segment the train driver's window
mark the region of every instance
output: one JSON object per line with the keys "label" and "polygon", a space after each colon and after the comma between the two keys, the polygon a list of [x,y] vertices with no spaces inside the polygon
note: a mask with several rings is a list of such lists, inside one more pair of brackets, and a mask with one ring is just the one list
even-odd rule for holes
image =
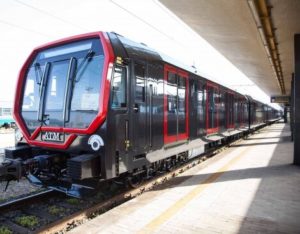
{"label": "train driver's window", "polygon": [[112,85],[112,93],[111,97],[112,97],[111,107],[113,108],[117,108],[126,107],[126,67],[116,66],[114,70],[113,78],[111,83]]}

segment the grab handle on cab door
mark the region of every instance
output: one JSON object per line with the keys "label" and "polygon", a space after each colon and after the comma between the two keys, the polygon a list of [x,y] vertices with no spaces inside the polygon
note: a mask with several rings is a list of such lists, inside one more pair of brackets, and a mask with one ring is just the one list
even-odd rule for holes
{"label": "grab handle on cab door", "polygon": [[133,108],[134,112],[138,113],[139,111],[139,105],[136,103],[135,103]]}

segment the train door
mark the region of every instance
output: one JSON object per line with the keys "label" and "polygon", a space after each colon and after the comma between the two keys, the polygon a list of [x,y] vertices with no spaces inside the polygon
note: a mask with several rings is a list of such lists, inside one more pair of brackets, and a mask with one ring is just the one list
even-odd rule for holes
{"label": "train door", "polygon": [[206,91],[205,87],[204,82],[200,81],[198,81],[197,94],[197,132],[197,136],[203,136],[201,135],[205,134],[205,114],[206,104],[205,106],[206,100]]}
{"label": "train door", "polygon": [[219,131],[225,131],[227,129],[226,114],[226,90],[224,89],[219,89],[219,100],[218,113]]}
{"label": "train door", "polygon": [[113,161],[115,160],[114,155],[119,163],[119,166],[113,167],[105,173],[111,173],[117,175],[127,170],[127,155],[129,144],[129,132],[128,99],[128,66],[120,64],[116,64],[113,70],[111,82],[110,107],[109,115],[107,119],[107,128],[109,137],[108,138],[110,148],[106,147],[105,160],[101,163],[102,171],[106,171],[107,166],[105,164],[109,165],[113,164],[114,165]]}
{"label": "train door", "polygon": [[238,126],[239,126],[239,121],[238,117],[240,113],[239,113],[238,109],[239,105],[239,101],[237,96],[236,95],[232,96],[235,98],[233,98],[234,102],[234,114],[233,114],[234,116],[234,120],[232,128],[234,128]]}
{"label": "train door", "polygon": [[[146,73],[147,73],[146,64],[140,63],[131,63],[130,65],[126,66],[119,64],[115,65],[111,82],[110,113],[110,117],[108,118],[109,134],[111,133],[109,139],[111,142],[112,148],[107,150],[109,155],[113,155],[115,154],[118,159],[118,165],[116,174],[124,172],[130,168],[132,164],[132,160],[131,156],[134,156],[133,160],[137,159],[145,153],[150,148],[149,129],[149,124],[151,120],[149,116],[149,102],[152,99],[148,97]],[[115,159],[109,158],[107,161]],[[151,96],[152,93],[148,94]]]}
{"label": "train door", "polygon": [[244,100],[243,105],[244,112],[244,116],[243,120],[244,126],[245,126],[249,127],[249,123],[250,119],[249,114],[249,106],[248,108],[249,103],[248,100]]}
{"label": "train door", "polygon": [[164,142],[165,144],[187,139],[188,137],[188,104],[187,100],[188,94],[188,73],[179,70],[173,67],[165,65],[164,76],[165,82],[164,91],[165,89],[164,101]]}
{"label": "train door", "polygon": [[149,143],[149,112],[149,91],[147,87],[147,67],[145,63],[139,63],[135,62],[133,65],[134,75],[133,73],[131,88],[131,101],[132,99],[130,114],[131,123],[130,123],[132,135],[131,144],[134,155],[142,154],[149,149],[150,144]]}
{"label": "train door", "polygon": [[219,128],[219,124],[218,121],[219,117],[218,117],[219,97],[219,93],[218,86],[211,83],[207,83],[207,92],[206,111],[206,117],[207,115],[206,122],[207,134],[210,134],[218,132]]}
{"label": "train door", "polygon": [[240,126],[238,127],[242,128],[240,127],[245,127],[246,122],[247,118],[247,104],[246,100],[243,99],[245,98],[240,98],[240,111],[239,109],[240,117]]}
{"label": "train door", "polygon": [[227,121],[227,126],[225,126],[229,129],[234,128],[234,97],[233,93],[229,93],[228,91],[227,96],[227,106],[226,110],[227,109],[226,113]]}
{"label": "train door", "polygon": [[251,125],[255,125],[256,123],[256,110],[257,112],[256,107],[256,103],[252,101],[250,103],[250,113],[251,117],[250,122]]}
{"label": "train door", "polygon": [[238,126],[239,128],[243,126],[244,117],[244,113],[243,102],[241,98],[238,98],[238,114],[239,112],[238,117],[238,124],[239,122]]}

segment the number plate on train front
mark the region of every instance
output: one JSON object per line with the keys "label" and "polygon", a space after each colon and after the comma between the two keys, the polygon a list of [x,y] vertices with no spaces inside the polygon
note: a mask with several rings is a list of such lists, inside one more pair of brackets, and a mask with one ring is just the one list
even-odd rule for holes
{"label": "number plate on train front", "polygon": [[64,142],[64,135],[63,133],[55,132],[42,132],[42,136],[41,134],[42,137],[41,137],[43,141],[61,142]]}

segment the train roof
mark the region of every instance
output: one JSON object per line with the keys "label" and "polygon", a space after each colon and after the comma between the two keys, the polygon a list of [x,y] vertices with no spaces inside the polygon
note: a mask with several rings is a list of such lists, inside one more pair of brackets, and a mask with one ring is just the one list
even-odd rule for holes
{"label": "train roof", "polygon": [[119,40],[119,41],[125,50],[129,58],[136,59],[144,59],[148,61],[160,61],[161,59],[160,55],[153,49],[144,44],[135,42],[129,39],[118,34],[113,32],[114,33],[109,33],[111,39],[115,41]]}
{"label": "train roof", "polygon": [[[163,53],[159,52],[154,49],[147,46],[146,44],[133,41],[125,37],[114,32],[107,33],[113,41],[118,41],[122,44],[123,48],[126,52],[129,58],[138,59],[144,59],[148,61],[151,61],[164,62],[172,65],[189,72],[197,76],[202,78],[207,79],[206,77],[199,75],[201,74],[196,73],[196,69],[181,62]],[[252,98],[251,96],[242,94],[229,88],[219,84],[221,86],[238,94],[245,97],[248,101],[263,104],[265,104],[261,102]],[[216,82],[210,80],[210,83],[211,82],[218,84]]]}
{"label": "train roof", "polygon": [[129,57],[134,58],[144,58],[148,60],[152,60],[161,61],[165,62],[192,73],[196,74],[195,69],[163,53],[157,51],[147,46],[146,44],[142,43],[138,43],[120,35],[116,33],[113,32],[109,34],[114,34],[120,41],[126,50],[127,52]]}

